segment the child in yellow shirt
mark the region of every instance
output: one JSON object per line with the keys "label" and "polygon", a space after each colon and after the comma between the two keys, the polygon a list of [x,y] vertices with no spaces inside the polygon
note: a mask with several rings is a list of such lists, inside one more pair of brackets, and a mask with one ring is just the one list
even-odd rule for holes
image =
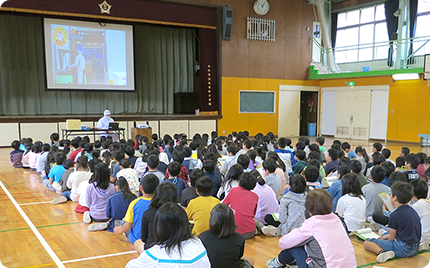
{"label": "child in yellow shirt", "polygon": [[208,176],[204,176],[196,181],[196,191],[199,197],[191,200],[186,208],[186,212],[189,220],[194,220],[194,226],[192,232],[196,237],[201,233],[209,229],[209,224],[210,214],[213,208],[218,204],[219,204],[219,200],[211,195],[213,185],[211,180]]}

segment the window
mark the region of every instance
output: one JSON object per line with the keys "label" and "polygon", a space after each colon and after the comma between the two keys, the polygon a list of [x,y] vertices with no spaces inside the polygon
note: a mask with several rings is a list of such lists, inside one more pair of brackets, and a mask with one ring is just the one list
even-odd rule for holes
{"label": "window", "polygon": [[[416,30],[415,37],[430,37],[430,27],[427,26],[430,25],[430,0],[418,0],[418,10],[417,15]],[[426,44],[422,49],[416,50],[423,45],[428,38],[419,38],[414,41],[414,50],[417,51],[415,55],[421,55],[430,54],[430,42]]]}
{"label": "window", "polygon": [[373,6],[345,12],[338,14],[337,34],[336,41],[335,55],[337,63],[341,63],[363,61],[370,61],[374,59],[383,59],[388,57],[388,36],[385,19],[385,11],[384,6],[382,3],[381,5]]}

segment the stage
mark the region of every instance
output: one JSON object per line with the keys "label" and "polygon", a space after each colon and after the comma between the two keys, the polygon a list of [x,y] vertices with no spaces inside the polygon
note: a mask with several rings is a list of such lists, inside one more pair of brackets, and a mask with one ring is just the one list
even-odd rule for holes
{"label": "stage", "polygon": [[[45,115],[41,116],[0,116],[0,129],[2,129],[0,136],[0,147],[9,147],[12,140],[30,137],[35,141],[50,142],[49,137],[53,132],[61,133],[61,129],[66,129],[66,119],[81,119],[81,126],[86,126],[91,128],[96,126],[98,121],[103,115],[53,115],[49,116]],[[211,131],[217,131],[218,125],[218,120],[223,117],[220,115],[192,115],[168,114],[164,115],[148,114],[127,114],[117,115],[113,114],[112,118],[119,123],[119,127],[125,129],[124,134],[125,139],[134,139],[130,131],[134,127],[134,123],[139,124],[145,124],[147,121],[152,129],[152,133],[156,133],[162,136],[165,134],[185,133],[188,137],[192,137],[196,133],[205,133],[210,134]]]}

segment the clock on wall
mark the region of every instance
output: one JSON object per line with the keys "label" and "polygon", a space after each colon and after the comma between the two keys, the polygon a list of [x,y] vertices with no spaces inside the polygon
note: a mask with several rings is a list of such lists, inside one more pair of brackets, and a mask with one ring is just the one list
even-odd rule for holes
{"label": "clock on wall", "polygon": [[254,3],[254,10],[256,14],[261,15],[265,15],[269,12],[270,6],[268,1],[266,0],[256,0]]}

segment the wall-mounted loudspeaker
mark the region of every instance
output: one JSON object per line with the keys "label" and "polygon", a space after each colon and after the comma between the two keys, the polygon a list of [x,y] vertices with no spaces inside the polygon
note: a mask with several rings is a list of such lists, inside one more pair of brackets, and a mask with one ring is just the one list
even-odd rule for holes
{"label": "wall-mounted loudspeaker", "polygon": [[231,7],[224,6],[223,9],[223,34],[222,39],[230,42],[232,30],[233,16],[233,11]]}

